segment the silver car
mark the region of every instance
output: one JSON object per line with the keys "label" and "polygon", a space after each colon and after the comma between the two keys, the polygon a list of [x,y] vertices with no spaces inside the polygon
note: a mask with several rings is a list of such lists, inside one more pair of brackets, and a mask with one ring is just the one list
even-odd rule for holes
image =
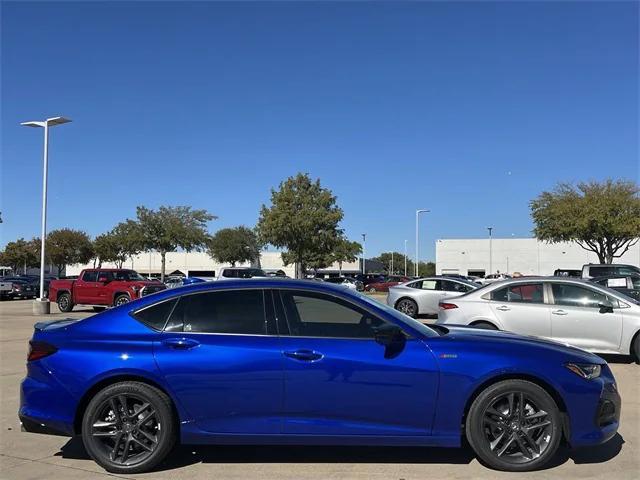
{"label": "silver car", "polygon": [[407,282],[402,284],[389,287],[389,291],[386,304],[414,318],[421,314],[437,314],[439,310],[438,305],[441,300],[453,296],[457,296],[475,289],[480,288],[478,284],[457,278],[433,276]]}
{"label": "silver car", "polygon": [[483,328],[506,330],[521,334],[545,337],[597,353],[634,354],[640,359],[640,302],[612,289],[579,279],[544,277],[527,277],[494,283],[461,296],[441,301],[437,324],[470,325]]}

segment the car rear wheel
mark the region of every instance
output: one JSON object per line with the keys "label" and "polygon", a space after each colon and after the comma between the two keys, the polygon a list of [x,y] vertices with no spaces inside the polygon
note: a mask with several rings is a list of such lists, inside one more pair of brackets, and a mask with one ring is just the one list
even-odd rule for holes
{"label": "car rear wheel", "polygon": [[397,310],[413,318],[417,317],[418,313],[418,307],[416,302],[411,299],[405,298],[397,302],[396,307]]}
{"label": "car rear wheel", "polygon": [[634,340],[632,344],[631,352],[634,357],[637,364],[640,364],[640,332],[638,333],[637,333]]}
{"label": "car rear wheel", "polygon": [[63,312],[71,312],[74,306],[69,293],[63,293],[58,296],[57,303],[59,309]]}
{"label": "car rear wheel", "polygon": [[114,300],[114,306],[118,306],[123,305],[130,302],[130,298],[128,295],[124,294],[119,294]]}
{"label": "car rear wheel", "polygon": [[98,464],[111,473],[130,474],[149,471],[165,458],[173,447],[176,439],[176,427],[170,399],[162,391],[149,385],[137,382],[122,382],[107,387],[96,394],[91,400],[84,414],[82,428],[82,439],[87,452]]}
{"label": "car rear wheel", "polygon": [[471,406],[466,422],[466,437],[479,459],[492,468],[508,471],[528,471],[541,468],[553,458],[558,448],[562,433],[561,414],[553,398],[542,388],[534,383],[522,380],[505,380],[492,385],[479,394]]}
{"label": "car rear wheel", "polygon": [[481,321],[482,322],[477,322],[471,325],[474,327],[482,329],[493,330],[498,330],[498,327],[497,327],[493,324],[489,322],[485,322]]}

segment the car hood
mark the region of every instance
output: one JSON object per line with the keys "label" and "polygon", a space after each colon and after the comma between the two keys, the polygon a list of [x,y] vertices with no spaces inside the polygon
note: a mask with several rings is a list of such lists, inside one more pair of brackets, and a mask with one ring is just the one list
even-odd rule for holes
{"label": "car hood", "polygon": [[446,325],[431,325],[437,330],[441,332],[443,327],[447,330],[447,337],[464,341],[478,341],[504,343],[521,344],[522,346],[537,347],[577,357],[582,361],[590,363],[606,364],[606,361],[594,354],[568,344],[540,337],[521,335],[507,331],[491,330],[465,326]]}

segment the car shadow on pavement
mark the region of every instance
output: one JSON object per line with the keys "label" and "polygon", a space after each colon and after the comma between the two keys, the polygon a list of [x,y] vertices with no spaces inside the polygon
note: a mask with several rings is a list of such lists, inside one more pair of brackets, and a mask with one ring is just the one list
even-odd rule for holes
{"label": "car shadow on pavement", "polygon": [[[433,464],[468,464],[476,457],[468,445],[461,448],[415,447],[365,447],[343,446],[298,446],[294,445],[272,446],[232,446],[228,445],[214,446],[198,446],[179,445],[172,451],[167,460],[154,469],[154,471],[171,470],[199,463],[314,463]],[[615,457],[621,451],[624,439],[617,433],[614,438],[600,446],[577,449],[561,448],[555,458],[546,468],[553,468],[572,460],[576,464],[603,463]],[[56,455],[63,458],[89,460],[80,437],[74,437],[67,442]]]}
{"label": "car shadow on pavement", "polygon": [[614,364],[631,364],[635,362],[635,359],[630,355],[606,354],[599,354],[599,356],[604,359],[607,363]]}

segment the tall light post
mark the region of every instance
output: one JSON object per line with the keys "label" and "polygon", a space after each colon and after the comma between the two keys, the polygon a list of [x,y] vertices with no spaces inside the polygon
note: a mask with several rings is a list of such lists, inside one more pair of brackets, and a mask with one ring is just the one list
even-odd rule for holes
{"label": "tall light post", "polygon": [[42,121],[34,121],[22,122],[21,125],[31,127],[43,127],[44,135],[43,172],[42,216],[41,223],[41,241],[40,264],[40,289],[38,301],[34,302],[33,312],[36,314],[46,314],[50,313],[50,305],[48,299],[44,299],[44,280],[45,258],[46,225],[47,205],[48,164],[48,149],[49,127],[60,125],[72,121],[63,117],[52,117]]}
{"label": "tall light post", "polygon": [[405,238],[404,243],[404,275],[406,278],[407,274],[407,241]]}
{"label": "tall light post", "polygon": [[416,238],[415,255],[415,260],[414,273],[416,277],[418,276],[419,252],[419,214],[424,213],[431,212],[427,209],[417,209],[416,212],[416,221],[415,219],[416,229],[415,234]]}
{"label": "tall light post", "polygon": [[366,265],[365,267],[366,261],[365,253],[366,247],[366,233],[363,233],[362,236],[363,241],[362,256],[362,272],[364,276],[366,273]]}
{"label": "tall light post", "polygon": [[489,235],[489,274],[493,274],[492,263],[492,233],[493,227],[487,227],[487,228]]}
{"label": "tall light post", "polygon": [[395,274],[394,273],[394,253],[392,250],[391,255],[391,275]]}

